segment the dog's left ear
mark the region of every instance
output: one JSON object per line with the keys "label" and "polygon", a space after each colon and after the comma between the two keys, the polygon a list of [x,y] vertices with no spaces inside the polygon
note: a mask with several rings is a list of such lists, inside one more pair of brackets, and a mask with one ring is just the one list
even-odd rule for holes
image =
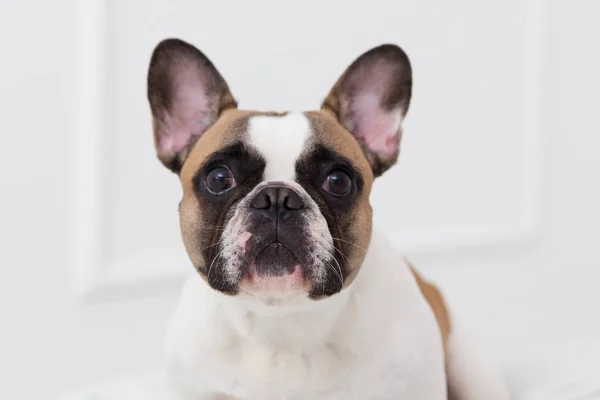
{"label": "dog's left ear", "polygon": [[355,60],[341,76],[322,104],[322,109],[328,110],[334,113],[338,120],[360,143],[371,165],[375,176],[379,176],[396,163],[398,157],[402,132],[402,122],[410,104],[412,85],[412,71],[409,59],[403,50],[396,45],[386,44],[370,50]]}

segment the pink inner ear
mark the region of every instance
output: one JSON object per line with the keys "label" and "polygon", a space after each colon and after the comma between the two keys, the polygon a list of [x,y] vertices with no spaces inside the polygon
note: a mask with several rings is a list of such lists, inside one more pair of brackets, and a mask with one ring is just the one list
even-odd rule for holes
{"label": "pink inner ear", "polygon": [[210,125],[213,121],[214,116],[210,100],[206,92],[203,77],[196,73],[192,73],[189,68],[181,67],[177,78],[173,84],[171,105],[169,110],[165,110],[161,125],[158,130],[158,152],[167,155],[172,155],[181,151],[193,140],[200,136]]}
{"label": "pink inner ear", "polygon": [[399,149],[399,135],[401,134],[402,112],[402,108],[397,108],[390,111],[385,111],[380,105],[382,94],[377,92],[376,87],[373,90],[357,94],[353,101],[351,106],[355,136],[361,140],[365,146],[380,157],[385,158],[391,157],[396,155]]}

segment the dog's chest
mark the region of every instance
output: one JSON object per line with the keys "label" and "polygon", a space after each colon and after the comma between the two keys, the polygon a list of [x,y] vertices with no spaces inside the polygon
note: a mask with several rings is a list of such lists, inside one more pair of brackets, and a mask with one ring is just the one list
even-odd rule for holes
{"label": "dog's chest", "polygon": [[331,400],[372,398],[377,390],[387,393],[391,392],[398,394],[405,391],[409,394],[411,389],[403,384],[404,380],[410,382],[409,372],[405,367],[410,365],[419,369],[415,361],[416,353],[410,349],[393,349],[388,346],[397,344],[386,341],[384,345],[371,345],[366,348],[355,348],[353,343],[330,341],[320,344],[295,344],[275,341],[262,343],[254,341],[236,339],[228,344],[213,356],[206,355],[203,366],[195,370],[196,379],[211,387],[213,392],[227,395],[232,399],[255,400]]}
{"label": "dog's chest", "polygon": [[355,375],[360,368],[355,355],[342,345],[330,342],[319,345],[272,343],[261,343],[245,341],[232,346],[229,353],[230,358],[221,358],[217,380],[222,380],[222,388],[231,396],[238,399],[287,399],[291,400],[327,398],[341,393],[342,383],[348,381],[348,377]]}

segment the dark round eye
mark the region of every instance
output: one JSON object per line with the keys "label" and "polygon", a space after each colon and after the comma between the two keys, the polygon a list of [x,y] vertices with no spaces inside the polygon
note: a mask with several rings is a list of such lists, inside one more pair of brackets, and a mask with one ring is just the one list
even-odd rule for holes
{"label": "dark round eye", "polygon": [[345,172],[341,170],[333,170],[327,177],[323,185],[323,189],[329,193],[335,196],[339,197],[348,195],[351,191],[352,187],[352,180],[349,175]]}
{"label": "dark round eye", "polygon": [[221,194],[231,189],[236,186],[236,182],[230,169],[224,166],[220,166],[213,169],[207,174],[206,179],[206,186],[210,193],[217,195]]}

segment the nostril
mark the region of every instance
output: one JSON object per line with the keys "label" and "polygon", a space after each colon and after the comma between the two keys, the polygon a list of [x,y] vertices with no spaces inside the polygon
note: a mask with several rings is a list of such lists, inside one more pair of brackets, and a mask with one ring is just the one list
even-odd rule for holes
{"label": "nostril", "polygon": [[271,200],[267,192],[263,191],[258,194],[258,195],[254,197],[251,204],[253,208],[258,209],[267,209],[271,207]]}
{"label": "nostril", "polygon": [[292,191],[291,190],[285,198],[283,204],[286,209],[291,210],[298,210],[302,208],[303,208],[304,204],[301,199],[295,192]]}

